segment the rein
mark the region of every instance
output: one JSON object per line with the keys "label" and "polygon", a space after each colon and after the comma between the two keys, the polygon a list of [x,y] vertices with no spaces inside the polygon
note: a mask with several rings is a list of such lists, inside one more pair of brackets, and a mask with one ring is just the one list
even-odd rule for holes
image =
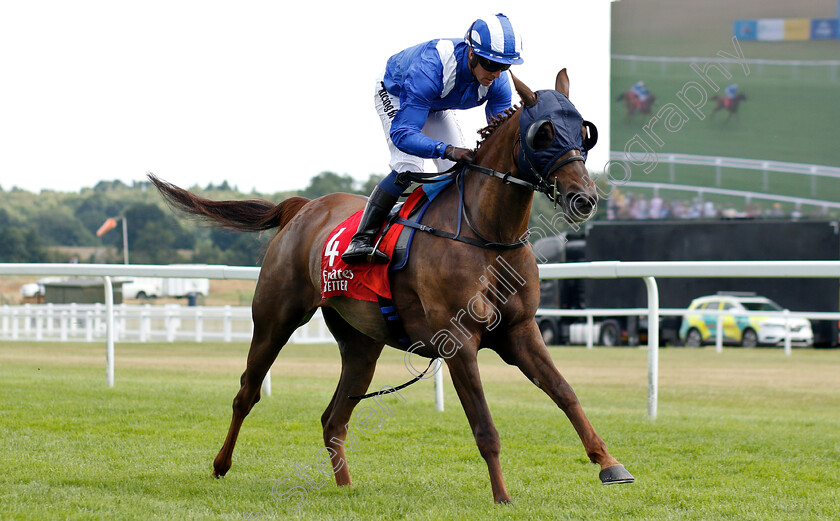
{"label": "rein", "polygon": [[348,396],[348,399],[353,400],[361,400],[369,398],[393,393],[402,389],[422,379],[430,369],[437,358],[432,358],[429,363],[429,364],[425,370],[411,380],[400,385],[399,386],[381,390],[377,392],[367,394],[360,396]]}
{"label": "rein", "polygon": [[[452,233],[402,218],[398,218],[393,222],[440,237],[458,241],[485,249],[514,249],[522,247],[528,242],[529,232],[520,241],[510,242],[503,242],[491,241],[480,234],[469,220],[464,198],[464,185],[465,174],[468,169],[475,170],[483,174],[502,179],[507,183],[513,182],[537,190],[536,185],[511,177],[511,173],[502,173],[489,168],[473,164],[456,165],[441,173],[433,174],[406,172],[399,174],[405,179],[421,183],[445,182],[453,179],[458,183],[459,197],[459,212],[458,225],[456,233]],[[478,239],[461,236],[461,223],[462,219]],[[428,179],[433,176],[436,179]]]}
{"label": "rein", "polygon": [[[397,174],[397,182],[401,184],[407,184],[411,182],[422,184],[445,182],[464,174],[466,169],[474,170],[482,174],[500,179],[504,184],[513,184],[527,188],[535,192],[544,193],[557,206],[557,191],[556,184],[552,185],[539,175],[530,160],[526,157],[530,169],[529,174],[537,180],[537,184],[514,177],[510,171],[504,173],[478,164],[468,163],[462,165],[456,164],[442,172],[431,174],[406,171]],[[578,154],[569,157],[554,164],[550,170],[546,173],[546,177],[567,164],[576,161],[585,162],[585,157]]]}
{"label": "rein", "polygon": [[[510,171],[504,173],[481,165],[470,163],[461,165],[456,164],[442,173],[421,173],[406,171],[397,175],[397,182],[403,184],[411,182],[426,184],[450,181],[454,179],[458,182],[459,198],[459,219],[457,232],[453,233],[441,230],[402,218],[397,218],[394,222],[440,237],[455,240],[486,249],[514,249],[524,246],[528,241],[530,233],[526,232],[525,237],[516,242],[503,242],[491,241],[480,234],[469,220],[464,199],[464,179],[467,170],[473,170],[485,175],[499,179],[505,184],[513,184],[527,188],[533,191],[546,194],[556,207],[557,203],[557,189],[556,182],[552,185],[546,182],[544,178],[538,175],[530,160],[526,157],[530,169],[529,173],[538,180],[538,185],[515,177]],[[567,164],[574,161],[586,161],[582,155],[573,155],[553,165],[546,175],[550,174]],[[462,218],[478,239],[461,236],[460,231]]]}

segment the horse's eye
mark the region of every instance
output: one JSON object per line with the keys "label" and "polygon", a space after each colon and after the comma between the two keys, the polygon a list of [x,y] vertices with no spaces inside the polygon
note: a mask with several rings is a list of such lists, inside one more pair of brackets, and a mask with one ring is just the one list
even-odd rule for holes
{"label": "horse's eye", "polygon": [[535,135],[532,146],[536,150],[548,148],[551,144],[554,138],[554,130],[550,122],[545,122],[540,126]]}

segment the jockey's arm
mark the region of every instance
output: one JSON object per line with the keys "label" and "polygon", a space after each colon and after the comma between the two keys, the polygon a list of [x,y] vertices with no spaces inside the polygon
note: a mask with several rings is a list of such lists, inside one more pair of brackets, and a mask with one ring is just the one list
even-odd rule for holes
{"label": "jockey's arm", "polygon": [[486,119],[489,124],[492,118],[497,116],[512,106],[512,101],[510,83],[507,73],[503,73],[491,86],[486,100],[485,111]]}
{"label": "jockey's arm", "polygon": [[398,149],[410,155],[427,159],[444,157],[444,152],[449,144],[431,138],[421,133],[430,112],[430,106],[407,99],[404,104],[402,103],[392,122],[390,133],[391,140]]}

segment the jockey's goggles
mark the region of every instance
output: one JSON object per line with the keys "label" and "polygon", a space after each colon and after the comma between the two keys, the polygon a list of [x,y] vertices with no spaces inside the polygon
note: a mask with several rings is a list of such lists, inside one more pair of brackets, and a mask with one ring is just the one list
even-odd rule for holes
{"label": "jockey's goggles", "polygon": [[492,61],[485,58],[476,54],[477,59],[478,57],[478,62],[481,67],[488,72],[497,72],[504,71],[508,70],[511,66],[510,64],[501,63]]}

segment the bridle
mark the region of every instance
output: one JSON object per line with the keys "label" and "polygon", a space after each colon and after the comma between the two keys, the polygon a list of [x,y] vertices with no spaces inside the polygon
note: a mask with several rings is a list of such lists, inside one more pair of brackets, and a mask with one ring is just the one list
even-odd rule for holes
{"label": "bridle", "polygon": [[[400,223],[437,235],[490,249],[508,249],[522,247],[528,241],[528,234],[518,241],[512,242],[491,241],[482,236],[470,222],[464,199],[464,178],[467,170],[473,170],[487,176],[498,178],[505,184],[512,184],[537,192],[544,193],[557,207],[558,197],[557,176],[551,184],[547,180],[553,173],[564,166],[577,161],[585,162],[587,152],[597,143],[597,129],[594,124],[583,119],[568,99],[559,91],[539,91],[537,99],[533,104],[523,108],[519,121],[519,132],[511,150],[513,161],[517,166],[520,176],[514,177],[511,171],[503,172],[475,163],[457,164],[442,173],[425,173],[403,172],[397,175],[397,184],[407,184],[412,181],[423,184],[455,180],[459,188],[459,213],[458,228],[455,234],[404,220]],[[540,128],[549,123],[554,131],[548,143],[536,143]],[[462,219],[479,240],[460,236]],[[569,135],[570,127],[586,130],[576,136]],[[572,150],[582,151],[564,158]]]}
{"label": "bridle", "polygon": [[[404,184],[411,182],[422,184],[445,182],[464,174],[467,169],[472,170],[488,176],[500,179],[505,184],[512,184],[526,188],[533,191],[545,194],[554,204],[556,209],[557,201],[557,189],[556,178],[553,184],[546,181],[546,178],[559,169],[572,162],[578,161],[585,162],[586,158],[583,154],[575,154],[553,164],[544,177],[540,175],[528,157],[524,156],[529,168],[525,172],[533,178],[535,182],[515,177],[511,171],[503,172],[481,165],[474,163],[456,164],[443,172],[435,173],[401,172],[397,177],[397,183]],[[517,157],[517,151],[521,144],[521,137],[518,137],[511,150],[514,162],[518,162]],[[520,172],[524,170],[519,165]],[[594,134],[597,136],[597,129]]]}

